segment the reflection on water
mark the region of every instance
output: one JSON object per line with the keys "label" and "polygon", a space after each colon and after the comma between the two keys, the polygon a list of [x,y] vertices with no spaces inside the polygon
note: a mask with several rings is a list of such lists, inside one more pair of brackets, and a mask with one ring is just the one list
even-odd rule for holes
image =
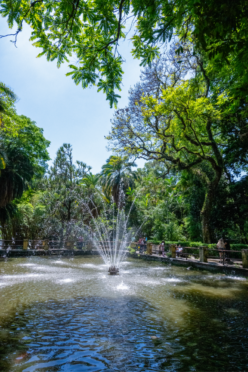
{"label": "reflection on water", "polygon": [[0,371],[26,372],[69,371],[119,371],[123,372],[146,371],[248,371],[248,334],[247,297],[248,281],[244,279],[198,271],[188,271],[184,268],[154,263],[131,260],[125,262],[119,276],[107,276],[107,267],[97,258],[54,259],[33,257],[13,259],[0,264]]}

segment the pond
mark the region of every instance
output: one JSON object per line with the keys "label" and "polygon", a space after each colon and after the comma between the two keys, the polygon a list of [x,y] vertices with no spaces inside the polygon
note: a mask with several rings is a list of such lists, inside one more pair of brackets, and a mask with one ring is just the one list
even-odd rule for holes
{"label": "pond", "polygon": [[118,276],[108,276],[106,267],[99,257],[55,258],[13,258],[5,262],[0,262],[0,371],[20,372],[47,371],[119,371],[124,372],[147,371],[248,371],[248,281],[244,278],[193,270],[152,262],[129,259],[125,261]]}

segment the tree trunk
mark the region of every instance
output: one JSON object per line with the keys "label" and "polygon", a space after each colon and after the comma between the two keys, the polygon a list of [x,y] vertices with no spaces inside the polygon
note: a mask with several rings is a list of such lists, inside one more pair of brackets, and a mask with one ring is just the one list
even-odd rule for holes
{"label": "tree trunk", "polygon": [[203,243],[211,243],[211,234],[210,221],[210,217],[211,209],[209,210],[205,209],[201,211],[201,215],[202,233],[202,237]]}
{"label": "tree trunk", "polygon": [[212,208],[217,188],[221,177],[221,173],[217,175],[216,175],[215,179],[208,185],[208,188],[206,193],[204,203],[201,212],[202,233],[203,243],[211,243],[211,230],[210,221]]}

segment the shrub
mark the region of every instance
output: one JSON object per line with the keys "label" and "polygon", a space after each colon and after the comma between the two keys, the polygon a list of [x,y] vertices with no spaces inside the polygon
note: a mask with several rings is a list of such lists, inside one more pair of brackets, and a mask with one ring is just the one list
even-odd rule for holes
{"label": "shrub", "polygon": [[128,252],[132,254],[137,252],[136,251],[135,249],[134,249],[130,246],[129,246],[126,248],[130,251]]}

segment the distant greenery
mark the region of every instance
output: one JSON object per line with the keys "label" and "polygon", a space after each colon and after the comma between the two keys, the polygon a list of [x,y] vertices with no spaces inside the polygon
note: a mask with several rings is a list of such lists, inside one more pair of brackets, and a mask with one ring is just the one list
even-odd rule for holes
{"label": "distant greenery", "polygon": [[[17,198],[9,204],[15,209],[2,227],[2,233],[5,238],[16,237],[35,239],[54,238],[58,240],[77,239],[80,235],[84,235],[83,225],[94,229],[92,222],[92,217],[106,220],[105,209],[111,209],[109,196],[112,192],[109,182],[104,183],[101,174],[93,175],[89,166],[81,162],[73,162],[71,145],[64,144],[58,151],[53,164],[42,178],[38,178],[33,188],[28,188],[19,199]],[[179,243],[185,246],[198,247],[202,245],[202,235],[200,214],[204,198],[204,191],[200,182],[185,180],[182,174],[167,175],[165,166],[156,162],[147,162],[143,169],[131,170],[130,177],[136,172],[133,185],[126,188],[124,195],[124,205],[117,204],[116,207],[125,208],[127,213],[132,205],[129,224],[139,232],[136,237],[145,236],[153,243],[158,244],[163,240],[168,244]],[[220,236],[230,237],[233,250],[247,247],[243,244],[248,242],[248,227],[246,223],[246,213],[245,206],[247,201],[246,175],[239,180],[221,183],[217,190],[214,207],[211,213],[211,244],[206,244],[210,247],[216,248],[216,243]],[[242,190],[240,194],[231,190]],[[242,208],[239,215],[237,207]],[[108,224],[112,224],[111,218]],[[243,243],[238,245],[232,243]]]}
{"label": "distant greenery", "polygon": [[[245,151],[242,143],[235,145],[236,153],[232,159],[229,153],[234,145],[233,136],[225,137],[222,131],[222,111],[213,123],[213,138],[210,146],[208,143],[206,122],[217,109],[211,100],[196,95],[193,103],[190,95],[186,100],[184,90],[177,96],[176,89],[169,86],[168,95],[165,105],[159,94],[155,99],[151,94],[146,101],[140,92],[148,80],[150,89],[154,89],[153,73],[157,70],[152,67],[144,71],[145,77],[142,84],[136,86],[130,93],[130,112],[117,110],[113,124],[111,143],[115,143],[118,154],[110,156],[103,165],[100,174],[93,174],[90,167],[83,162],[73,160],[73,147],[69,144],[63,144],[58,150],[52,165],[48,167],[49,156],[47,150],[49,143],[43,136],[43,131],[30,119],[17,113],[15,109],[15,94],[9,89],[2,85],[0,98],[2,103],[0,134],[0,152],[1,162],[0,185],[0,221],[2,237],[6,239],[39,239],[74,240],[84,234],[85,226],[94,231],[94,218],[113,226],[115,222],[105,211],[114,208],[124,209],[129,216],[129,226],[136,228],[136,239],[142,236],[157,244],[163,240],[167,242],[179,242],[184,246],[198,247],[205,241],[209,247],[215,247],[216,241],[222,236],[230,238],[233,250],[245,248],[248,241],[248,182]],[[208,236],[204,235],[202,215],[209,191],[213,184],[211,206],[208,211]],[[180,127],[181,118],[172,114],[170,103],[176,111],[180,101],[185,109],[185,128]],[[144,154],[147,161],[143,168],[137,168],[133,158],[132,150],[138,156]],[[218,182],[214,184],[216,176],[215,164],[221,167]],[[200,83],[188,89],[200,89],[202,83],[199,77]],[[144,137],[143,149],[139,142]],[[146,146],[150,146],[150,153],[146,152]],[[188,117],[186,107],[191,107]],[[182,147],[188,148],[189,152],[182,150]],[[164,63],[156,65],[164,68]],[[168,76],[161,73],[161,78]],[[126,147],[121,146],[126,140]],[[137,139],[139,129],[141,133]]]}

